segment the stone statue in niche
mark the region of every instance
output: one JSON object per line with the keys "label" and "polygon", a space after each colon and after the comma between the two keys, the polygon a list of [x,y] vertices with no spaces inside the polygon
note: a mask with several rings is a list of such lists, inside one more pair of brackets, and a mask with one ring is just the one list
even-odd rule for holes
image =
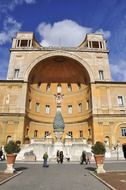
{"label": "stone statue in niche", "polygon": [[62,102],[63,96],[65,96],[59,93],[58,93],[54,95],[56,99],[56,103],[59,104],[63,103]]}

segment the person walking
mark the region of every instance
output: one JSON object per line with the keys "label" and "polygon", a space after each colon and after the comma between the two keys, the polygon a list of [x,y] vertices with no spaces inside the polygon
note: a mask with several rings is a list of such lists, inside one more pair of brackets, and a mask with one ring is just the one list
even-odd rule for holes
{"label": "person walking", "polygon": [[91,152],[86,152],[86,160],[87,164],[90,164],[91,160],[92,154]]}
{"label": "person walking", "polygon": [[0,147],[0,160],[3,160],[3,154],[2,147]]}
{"label": "person walking", "polygon": [[60,162],[62,165],[64,157],[63,152],[64,151],[60,151]]}
{"label": "person walking", "polygon": [[57,163],[61,162],[60,161],[60,152],[61,151],[57,150],[56,159],[57,157]]}
{"label": "person walking", "polygon": [[43,156],[43,161],[44,159],[43,166],[44,167],[49,167],[48,163],[47,165],[48,155],[46,151]]}
{"label": "person walking", "polygon": [[86,152],[87,151],[82,151],[82,154],[80,160],[80,164],[83,164],[84,161],[87,165]]}

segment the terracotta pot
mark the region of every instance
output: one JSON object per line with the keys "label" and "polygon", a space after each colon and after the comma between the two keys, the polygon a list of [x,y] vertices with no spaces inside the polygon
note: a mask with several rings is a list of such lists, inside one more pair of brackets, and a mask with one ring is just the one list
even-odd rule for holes
{"label": "terracotta pot", "polygon": [[104,155],[94,155],[95,160],[96,164],[96,165],[101,164],[105,163],[104,162]]}
{"label": "terracotta pot", "polygon": [[14,154],[8,154],[6,155],[7,159],[7,164],[14,164],[15,162],[16,156],[18,155]]}

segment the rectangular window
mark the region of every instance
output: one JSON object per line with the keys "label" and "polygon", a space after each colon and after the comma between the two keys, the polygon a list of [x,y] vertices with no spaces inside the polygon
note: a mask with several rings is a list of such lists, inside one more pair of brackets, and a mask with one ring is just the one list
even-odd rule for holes
{"label": "rectangular window", "polygon": [[68,105],[68,113],[71,114],[72,114],[72,105]]}
{"label": "rectangular window", "polygon": [[121,136],[125,136],[126,138],[126,127],[122,127],[124,128],[121,128]]}
{"label": "rectangular window", "polygon": [[34,133],[34,137],[37,137],[38,133],[38,130],[35,130]]}
{"label": "rectangular window", "polygon": [[36,103],[35,107],[35,111],[38,112],[40,112],[40,104],[38,103]]}
{"label": "rectangular window", "polygon": [[17,79],[19,75],[19,69],[15,69],[14,72],[14,78]]}
{"label": "rectangular window", "polygon": [[58,84],[57,87],[57,93],[61,93],[62,89],[62,88],[61,84]]}
{"label": "rectangular window", "polygon": [[45,107],[45,111],[48,115],[50,112],[50,105],[46,105]]}
{"label": "rectangular window", "polygon": [[49,137],[49,131],[45,131],[45,139],[48,135]]}
{"label": "rectangular window", "polygon": [[92,47],[95,48],[99,48],[99,42],[97,41],[92,41]]}
{"label": "rectangular window", "polygon": [[69,131],[68,133],[68,137],[69,135],[72,139],[73,135],[72,131]]}
{"label": "rectangular window", "polygon": [[118,100],[117,98],[118,104],[119,106],[123,106],[124,105],[123,98],[122,96],[118,96]]}
{"label": "rectangular window", "polygon": [[79,103],[78,106],[78,110],[80,114],[82,111],[82,103]]}
{"label": "rectangular window", "polygon": [[80,138],[83,138],[83,132],[84,131],[80,130]]}
{"label": "rectangular window", "polygon": [[99,78],[100,80],[104,80],[104,75],[103,70],[99,70]]}
{"label": "rectangular window", "polygon": [[28,45],[28,40],[21,40],[20,47],[27,47]]}

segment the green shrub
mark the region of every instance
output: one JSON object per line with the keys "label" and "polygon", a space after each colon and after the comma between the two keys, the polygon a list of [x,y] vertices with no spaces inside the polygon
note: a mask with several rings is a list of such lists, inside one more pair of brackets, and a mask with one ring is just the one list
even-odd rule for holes
{"label": "green shrub", "polygon": [[18,141],[14,142],[16,141],[10,140],[4,147],[5,152],[8,154],[18,153],[20,150],[20,145]]}
{"label": "green shrub", "polygon": [[90,148],[92,149],[92,153],[94,153],[96,155],[105,154],[106,150],[105,146],[102,142],[98,141]]}

